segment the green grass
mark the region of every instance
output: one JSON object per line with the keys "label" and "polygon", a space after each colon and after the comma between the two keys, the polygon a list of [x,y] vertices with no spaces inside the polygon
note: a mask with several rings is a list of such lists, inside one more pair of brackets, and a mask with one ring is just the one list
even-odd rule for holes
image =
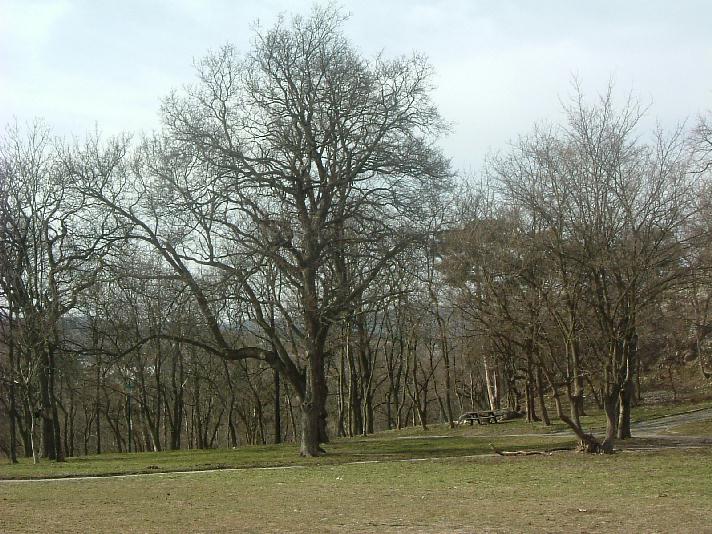
{"label": "green grass", "polygon": [[711,420],[684,423],[672,426],[668,433],[673,434],[684,435],[712,437],[712,418]]}
{"label": "green grass", "polygon": [[135,478],[0,483],[0,532],[44,531],[49,532],[478,532],[708,532],[712,531],[712,453],[709,449],[596,456],[562,452],[549,457],[487,458],[329,466],[281,470],[253,470],[192,474],[167,474]]}
{"label": "green grass", "polygon": [[[712,532],[712,447],[644,452],[624,451],[614,455],[601,456],[561,452],[546,456],[506,457],[491,455],[490,443],[501,449],[543,449],[574,445],[571,433],[556,433],[563,425],[546,426],[517,420],[494,425],[449,427],[445,425],[384,432],[366,437],[336,440],[326,446],[329,454],[320,458],[300,459],[296,445],[246,447],[233,450],[199,450],[152,453],[114,454],[73,458],[64,463],[44,462],[0,465],[0,479],[60,478],[98,475],[155,473],[145,477],[76,479],[44,481],[0,480],[0,532],[186,532],[532,532],[608,531],[613,532]],[[633,420],[648,420],[711,406],[707,403],[637,407]],[[670,430],[681,435],[710,435],[712,421],[681,423]],[[603,415],[593,412],[584,421],[588,428],[603,426]],[[656,439],[637,438],[625,443],[629,446],[656,446]],[[198,473],[179,472],[222,468],[240,469]]]}
{"label": "green grass", "polygon": [[[452,429],[445,425],[432,425],[426,430],[415,428],[381,432],[370,436],[336,440],[326,446],[329,455],[320,458],[310,459],[299,458],[296,445],[262,446],[242,447],[238,449],[198,450],[185,450],[155,453],[107,454],[71,458],[62,464],[43,460],[35,466],[27,458],[15,465],[7,463],[0,464],[0,479],[75,477],[231,468],[267,467],[293,465],[331,465],[362,461],[388,460],[477,455],[491,453],[490,442],[500,449],[542,449],[573,445],[575,440],[564,423],[556,423],[548,427],[541,423],[529,424],[520,419],[493,425],[462,425]],[[712,406],[708,403],[684,403],[636,407],[633,415],[634,421],[645,420]],[[601,431],[604,427],[604,416],[599,412],[590,411],[582,420],[586,429]],[[710,423],[687,423],[678,434],[709,435]]]}
{"label": "green grass", "polygon": [[692,401],[687,400],[672,403],[654,404],[644,404],[634,408],[632,414],[632,419],[634,422],[665,417],[672,415],[690,412],[691,411],[712,408],[712,401],[707,400],[703,401]]}
{"label": "green grass", "polygon": [[[411,427],[401,430],[393,430],[375,434],[373,439],[379,439],[390,434],[399,436],[412,435],[436,435],[440,434],[471,435],[518,434],[548,434],[571,430],[566,424],[557,419],[554,408],[549,406],[549,415],[553,423],[547,427],[543,422],[527,423],[523,418],[505,421],[496,425],[462,425],[453,430],[442,424],[432,425],[424,432],[421,427]],[[702,409],[712,408],[712,401],[684,401],[653,404],[645,404],[634,407],[632,413],[632,422],[637,422],[651,420]],[[587,406],[587,414],[580,419],[586,431],[602,432],[605,430],[606,423],[603,411],[594,406]]]}
{"label": "green grass", "polygon": [[[633,423],[652,420],[702,409],[712,408],[712,401],[694,401],[686,400],[683,401],[653,404],[642,404],[633,408],[631,418]],[[606,425],[605,415],[603,411],[594,406],[588,406],[586,415],[581,418],[581,422],[585,430],[602,433],[605,429]],[[554,410],[550,410],[549,414],[552,419],[552,426],[546,427],[541,422],[530,426],[531,431],[554,432],[568,430],[567,424],[557,420]]]}
{"label": "green grass", "polygon": [[356,462],[475,455],[492,453],[489,442],[500,448],[522,448],[541,449],[574,444],[571,436],[538,436],[502,437],[495,435],[466,436],[452,434],[447,437],[417,436],[400,439],[391,435],[387,436],[337,440],[327,445],[328,455],[318,458],[299,458],[297,446],[291,445],[244,447],[238,449],[188,450],[154,453],[108,454],[71,458],[62,463],[43,461],[36,465],[26,458],[16,465],[6,464],[0,465],[0,479],[36,478],[143,473],[228,468],[270,467],[292,465],[329,465]]}

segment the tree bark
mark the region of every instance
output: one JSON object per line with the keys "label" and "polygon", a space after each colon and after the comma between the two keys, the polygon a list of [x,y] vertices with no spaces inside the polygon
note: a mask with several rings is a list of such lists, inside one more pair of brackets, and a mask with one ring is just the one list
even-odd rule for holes
{"label": "tree bark", "polygon": [[13,334],[14,336],[13,313],[12,307],[10,308],[9,315],[9,322],[8,327],[10,334],[8,346],[8,354],[10,374],[10,385],[9,389],[10,403],[9,409],[10,438],[9,450],[11,463],[18,463],[17,454],[17,440],[16,436],[17,420],[16,388],[15,371],[15,356]]}
{"label": "tree bark", "polygon": [[619,392],[618,434],[617,435],[618,439],[627,439],[632,437],[631,430],[631,407],[634,400],[635,390],[634,373],[636,369],[637,355],[637,335],[634,333],[627,336],[625,349],[626,373],[625,380]]}
{"label": "tree bark", "polygon": [[282,442],[281,407],[281,387],[279,370],[275,369],[274,374],[274,443],[278,444]]}

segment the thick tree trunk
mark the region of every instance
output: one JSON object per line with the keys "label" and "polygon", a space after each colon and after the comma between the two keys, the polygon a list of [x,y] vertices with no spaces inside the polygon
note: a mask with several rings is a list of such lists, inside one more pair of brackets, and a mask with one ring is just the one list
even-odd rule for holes
{"label": "thick tree trunk", "polygon": [[612,452],[616,435],[617,423],[617,418],[618,396],[614,391],[612,394],[606,395],[604,397],[604,410],[606,418],[606,437],[602,445],[603,449],[608,452]]}
{"label": "thick tree trunk", "polygon": [[322,344],[318,344],[308,355],[308,376],[306,394],[301,403],[302,423],[302,437],[300,455],[309,457],[323,455],[325,451],[319,445],[329,442],[326,430],[326,407],[327,389],[324,370],[324,352]]}
{"label": "thick tree trunk", "polygon": [[302,433],[300,451],[301,456],[312,457],[323,455],[324,451],[320,446],[319,436],[320,432],[319,428],[320,424],[320,413],[318,408],[312,399],[305,399],[301,404]]}

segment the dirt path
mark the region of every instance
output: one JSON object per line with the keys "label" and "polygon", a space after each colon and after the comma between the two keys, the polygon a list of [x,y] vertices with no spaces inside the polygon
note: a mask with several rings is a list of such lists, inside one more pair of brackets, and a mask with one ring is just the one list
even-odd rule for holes
{"label": "dirt path", "polygon": [[663,417],[639,422],[632,424],[632,430],[641,435],[654,434],[669,431],[675,426],[686,423],[712,420],[712,408],[706,408],[691,411],[679,414],[668,415]]}

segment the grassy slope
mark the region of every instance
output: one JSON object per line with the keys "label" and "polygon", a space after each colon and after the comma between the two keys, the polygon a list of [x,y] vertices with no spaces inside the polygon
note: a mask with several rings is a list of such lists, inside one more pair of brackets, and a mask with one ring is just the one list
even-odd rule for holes
{"label": "grassy slope", "polygon": [[329,455],[319,458],[306,459],[298,457],[298,448],[293,445],[246,447],[235,449],[176,451],[156,453],[118,454],[72,458],[65,463],[45,462],[34,465],[26,459],[15,465],[5,464],[0,466],[0,478],[34,478],[118,474],[223,468],[237,468],[297,465],[330,465],[366,461],[477,455],[491,453],[489,442],[500,448],[534,448],[539,449],[574,444],[570,436],[541,436],[499,437],[495,435],[467,436],[450,434],[446,437],[414,436],[403,439],[390,436],[386,437],[348,440],[338,440],[328,446]]}
{"label": "grassy slope", "polygon": [[[464,425],[451,430],[444,425],[433,426],[426,431],[418,428],[383,432],[363,438],[339,439],[328,445],[328,456],[316,459],[300,459],[295,445],[244,447],[234,450],[227,449],[209,450],[186,450],[156,453],[110,454],[71,458],[64,463],[42,461],[36,466],[25,458],[18,465],[0,464],[0,479],[35,478],[179,471],[190,470],[298,465],[329,465],[360,461],[477,455],[491,452],[490,443],[501,449],[541,449],[571,445],[574,441],[572,434],[550,435],[557,431],[566,430],[565,424],[557,423],[549,427],[539,423],[530,425],[520,419],[495,425]],[[636,408],[633,420],[649,419],[712,405],[708,402],[701,404],[654,405]],[[604,418],[599,412],[584,417],[584,425],[590,429],[604,428]],[[705,434],[711,424],[691,422],[685,433]]]}
{"label": "grassy slope", "polygon": [[579,531],[636,532],[712,532],[712,451],[708,450],[628,453],[602,457],[562,452],[549,457],[487,458],[329,466],[271,471],[253,470],[195,474],[170,474],[137,478],[0,483],[0,532],[44,531],[51,532],[107,531],[138,532],[484,532]]}

